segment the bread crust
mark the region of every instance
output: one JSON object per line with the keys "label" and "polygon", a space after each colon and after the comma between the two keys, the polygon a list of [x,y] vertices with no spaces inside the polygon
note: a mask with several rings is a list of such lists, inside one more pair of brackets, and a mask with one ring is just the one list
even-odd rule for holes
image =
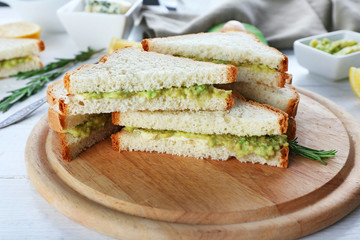
{"label": "bread crust", "polygon": [[288,112],[289,116],[295,118],[295,117],[297,113],[298,105],[300,100],[300,96],[297,91],[295,87],[294,86],[290,84],[286,84],[286,87],[291,89],[293,90],[295,94],[295,98],[290,100],[288,103],[287,110],[287,114]]}
{"label": "bread crust", "polygon": [[37,44],[40,52],[45,50],[45,45],[43,41],[42,40],[38,40]]}
{"label": "bread crust", "polygon": [[57,132],[61,132],[67,128],[66,123],[66,116],[56,111],[50,107],[48,109],[48,121],[49,127],[53,130]]}
{"label": "bread crust", "polygon": [[[144,51],[149,51],[149,43],[152,39],[145,39],[141,41],[141,45],[142,45]],[[153,39],[157,39],[158,38],[153,38]]]}
{"label": "bread crust", "polygon": [[228,71],[227,78],[229,80],[228,83],[236,82],[237,74],[238,71],[236,67],[232,65],[227,65],[228,67],[227,66]]}
{"label": "bread crust", "polygon": [[235,100],[232,94],[226,99],[226,106],[224,110],[227,110],[232,108],[235,102]]}
{"label": "bread crust", "polygon": [[112,115],[112,122],[114,125],[118,125],[118,124],[120,121],[120,114],[122,113],[118,112],[113,112]]}
{"label": "bread crust", "polygon": [[283,147],[281,150],[281,157],[279,162],[279,166],[282,168],[287,168],[288,166],[288,161],[289,151],[289,147]]}
{"label": "bread crust", "polygon": [[58,101],[58,99],[54,96],[53,91],[54,87],[58,84],[59,84],[61,80],[59,80],[49,85],[47,91],[47,101],[51,106],[55,105]]}
{"label": "bread crust", "polygon": [[114,151],[120,152],[121,147],[120,146],[121,142],[120,141],[119,135],[121,134],[122,130],[116,133],[111,135],[111,137],[112,147]]}
{"label": "bread crust", "polygon": [[65,162],[70,162],[72,158],[70,151],[70,149],[68,145],[67,146],[66,135],[64,133],[58,132],[59,140],[60,140],[61,150],[63,160],[67,161]]}
{"label": "bread crust", "polygon": [[290,141],[294,139],[295,139],[296,135],[296,120],[292,117],[290,117],[288,123],[288,129],[286,133],[288,140],[290,140]]}

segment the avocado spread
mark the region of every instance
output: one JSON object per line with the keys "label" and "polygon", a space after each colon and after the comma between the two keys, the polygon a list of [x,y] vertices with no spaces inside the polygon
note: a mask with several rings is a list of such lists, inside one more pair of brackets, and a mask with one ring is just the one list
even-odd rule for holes
{"label": "avocado spread", "polygon": [[188,56],[177,56],[179,57],[183,57],[205,62],[210,62],[218,64],[234,65],[234,66],[238,67],[242,66],[243,67],[248,67],[252,69],[254,71],[259,71],[257,72],[263,71],[267,71],[268,73],[277,71],[275,70],[277,69],[273,69],[267,66],[262,64],[258,64],[244,63],[238,64],[232,61],[228,61],[217,59],[204,58]]}
{"label": "avocado spread", "polygon": [[110,114],[99,114],[101,115],[97,115],[69,130],[64,130],[63,133],[68,133],[72,135],[76,138],[84,138],[89,137],[91,132],[95,130],[98,130],[103,129],[106,123],[111,116]]}
{"label": "avocado spread", "polygon": [[8,68],[8,69],[12,68],[17,65],[23,63],[28,62],[32,60],[32,57],[30,56],[25,56],[27,57],[22,57],[16,58],[5,60],[0,61],[0,67]]}
{"label": "avocado spread", "polygon": [[228,134],[219,135],[213,134],[212,135],[206,134],[202,134],[183,132],[179,131],[143,129],[129,127],[125,127],[124,130],[127,131],[139,131],[144,138],[152,139],[156,139],[174,137],[183,137],[193,139],[199,139],[206,140],[208,145],[211,147],[219,146],[223,146],[228,149],[235,152],[237,158],[241,158],[249,154],[254,153],[266,159],[269,159],[275,156],[277,150],[284,146],[288,146],[287,137],[286,135],[260,136],[245,136],[241,137]]}
{"label": "avocado spread", "polygon": [[354,40],[342,39],[343,40],[332,41],[326,38],[322,39],[323,40],[314,39],[310,42],[310,46],[320,50],[336,56],[341,56],[352,53],[358,51],[360,51],[360,43],[359,43]]}
{"label": "avocado spread", "polygon": [[133,96],[137,96],[142,97],[147,99],[151,99],[158,98],[162,96],[165,96],[173,98],[190,99],[196,99],[199,105],[200,104],[212,97],[227,98],[233,92],[215,88],[211,85],[198,85],[190,87],[177,87],[164,89],[145,91],[136,92],[118,91],[112,92],[90,93],[85,93],[79,94],[88,99],[124,99],[129,98]]}

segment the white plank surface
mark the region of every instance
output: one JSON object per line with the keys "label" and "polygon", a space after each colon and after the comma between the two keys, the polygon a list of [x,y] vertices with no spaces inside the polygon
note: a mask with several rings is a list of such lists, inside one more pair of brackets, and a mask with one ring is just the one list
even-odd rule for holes
{"label": "white plank surface", "polygon": [[[80,239],[112,239],[84,227],[60,214],[40,196],[32,185],[27,175],[24,158],[24,152],[27,139],[33,127],[46,112],[49,105],[45,104],[27,119],[13,126],[0,130],[0,239],[37,239],[67,239],[71,240]],[[293,84],[320,94],[330,99],[352,114],[359,120],[360,116],[360,101],[352,91],[347,78],[338,82],[330,82],[324,78],[309,74],[307,70],[299,66],[292,51],[283,51],[289,58],[289,72],[293,74]],[[323,239],[359,239],[360,233],[360,207],[332,226],[304,238],[308,240]],[[79,51],[67,34],[58,34],[56,35],[43,35],[42,39],[46,42],[46,50],[40,55],[45,64],[51,61],[56,57],[71,57]],[[13,79],[0,80],[0,99],[6,96],[7,91],[23,86],[24,82]],[[37,100],[45,95],[45,90],[23,102],[16,105],[5,114],[0,113],[0,121],[25,106]],[[9,8],[0,9],[0,23],[8,22],[16,17]],[[133,33],[132,37],[139,35]]]}

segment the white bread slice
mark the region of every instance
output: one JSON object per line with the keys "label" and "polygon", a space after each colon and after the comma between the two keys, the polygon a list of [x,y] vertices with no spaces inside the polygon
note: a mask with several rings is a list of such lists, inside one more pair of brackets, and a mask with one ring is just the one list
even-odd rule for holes
{"label": "white bread slice", "polygon": [[261,64],[273,69],[276,69],[281,72],[286,72],[288,69],[288,61],[287,57],[275,48],[269,47],[259,41],[259,40],[255,35],[244,32],[228,32],[224,33],[203,33],[178,36],[162,38],[146,39],[142,41],[143,49],[149,51],[173,55],[200,58],[215,59],[233,62],[237,65],[244,63]]}
{"label": "white bread slice", "polygon": [[286,133],[287,137],[287,138],[289,141],[295,139],[296,137],[296,121],[293,117],[289,117],[288,122],[288,128]]}
{"label": "white bread slice", "polygon": [[99,142],[108,137],[112,134],[120,130],[120,126],[116,126],[111,123],[111,118],[109,118],[103,129],[95,130],[91,132],[89,137],[83,138],[74,138],[71,134],[67,133],[57,132],[59,137],[61,146],[61,151],[63,159],[68,162],[72,160],[78,156],[82,152],[93,145]]}
{"label": "white bread slice", "polygon": [[125,112],[114,112],[112,116],[113,120],[113,124],[132,127],[159,130],[170,130],[206,134],[230,134],[238,136],[251,136],[274,135],[280,135],[286,133],[288,122],[287,114],[279,110],[272,107],[245,100],[242,96],[235,94],[235,104],[230,110],[224,111],[155,111],[151,112],[147,111]]}
{"label": "white bread slice", "polygon": [[36,55],[40,52],[44,50],[45,48],[44,42],[42,40],[32,39],[9,38],[8,38],[0,38],[0,61],[2,60],[6,60],[21,57]]}
{"label": "white bread slice", "polygon": [[42,62],[41,62],[39,57],[35,56],[33,56],[31,61],[29,61],[22,63],[18,64],[15,66],[11,68],[0,67],[0,78],[2,78],[17,74],[18,73],[27,71],[36,70],[42,68],[43,66]]}
{"label": "white bread slice", "polygon": [[65,75],[64,80],[65,87],[69,93],[74,94],[89,92],[111,92],[121,90],[132,92],[145,91],[176,87],[189,87],[195,85],[235,82],[237,71],[235,67],[231,65],[222,65],[211,63],[200,62],[189,59],[176,57],[155,53],[146,52],[138,48],[128,47],[119,49],[108,55],[103,56],[100,60],[98,64],[91,64],[85,65],[74,71]]}
{"label": "white bread slice", "polygon": [[[142,137],[140,132],[136,131],[127,131],[124,130],[112,135],[112,146],[115,151],[140,151],[166,153],[188,157],[205,158],[209,158],[215,160],[227,160],[232,157],[235,157],[235,152],[229,150],[223,146],[218,146],[210,147],[206,140],[198,139],[190,139],[182,137],[176,137],[152,139]],[[247,162],[265,164],[282,168],[286,168],[288,164],[288,155],[289,151],[288,147],[284,147],[277,151],[274,157],[268,160],[255,154],[250,154],[239,159],[240,162]]]}
{"label": "white bread slice", "polygon": [[174,98],[163,96],[149,100],[140,97],[136,95],[126,99],[87,99],[79,95],[74,95],[68,94],[61,80],[56,82],[55,82],[48,87],[47,96],[48,103],[52,106],[56,105],[55,108],[58,108],[61,113],[65,115],[90,114],[97,113],[107,113],[119,111],[123,112],[130,111],[135,111],[146,110],[150,111],[161,110],[192,110],[196,111],[201,110],[226,110],[231,108],[234,103],[234,97],[231,95],[226,99],[218,97],[213,97],[199,105],[195,99],[188,99]]}
{"label": "white bread slice", "polygon": [[255,101],[263,104],[267,104],[272,106],[285,112],[291,117],[295,117],[297,112],[298,102],[299,104],[300,97],[298,93],[294,87],[290,84],[285,84],[284,88],[276,87],[271,87],[263,84],[244,82],[238,82],[230,84],[221,85],[222,88],[234,90],[242,95],[247,99]]}
{"label": "white bread slice", "polygon": [[238,72],[236,80],[236,82],[242,82],[257,83],[275,87],[284,87],[285,83],[293,81],[292,80],[292,75],[284,72],[275,71],[257,70],[250,66],[245,65],[243,66],[238,66],[237,68]]}

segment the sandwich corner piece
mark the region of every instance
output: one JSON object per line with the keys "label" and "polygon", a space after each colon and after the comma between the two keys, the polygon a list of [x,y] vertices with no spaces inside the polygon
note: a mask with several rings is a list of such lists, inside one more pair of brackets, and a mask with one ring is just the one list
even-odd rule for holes
{"label": "sandwich corner piece", "polygon": [[[185,110],[191,110],[195,111],[204,110],[212,111],[230,109],[234,103],[234,98],[231,90],[218,89],[212,85],[217,84],[227,84],[236,81],[237,70],[234,66],[195,61],[190,59],[144,51],[140,49],[131,47],[118,50],[101,58],[98,64],[91,64],[85,65],[74,71],[66,74],[63,80],[63,84],[53,85],[49,92],[56,93],[62,92],[61,96],[66,95],[66,100],[61,103],[60,109],[65,114],[77,114],[108,113],[117,111],[124,112],[128,111]],[[69,94],[64,94],[64,89]]]}
{"label": "sandwich corner piece", "polygon": [[140,151],[164,153],[188,157],[204,158],[215,160],[227,160],[233,157],[242,162],[257,163],[284,168],[288,166],[288,155],[289,151],[286,133],[288,125],[288,118],[287,114],[269,106],[247,101],[241,95],[235,94],[235,103],[232,109],[225,111],[156,111],[152,112],[146,111],[113,113],[113,123],[117,125],[126,126],[118,133],[112,135],[112,146],[115,151]]}
{"label": "sandwich corner piece", "polygon": [[5,78],[18,73],[27,71],[41,69],[43,65],[39,58],[38,54],[45,49],[43,41],[35,39],[28,39],[6,38],[0,38],[0,79]]}

